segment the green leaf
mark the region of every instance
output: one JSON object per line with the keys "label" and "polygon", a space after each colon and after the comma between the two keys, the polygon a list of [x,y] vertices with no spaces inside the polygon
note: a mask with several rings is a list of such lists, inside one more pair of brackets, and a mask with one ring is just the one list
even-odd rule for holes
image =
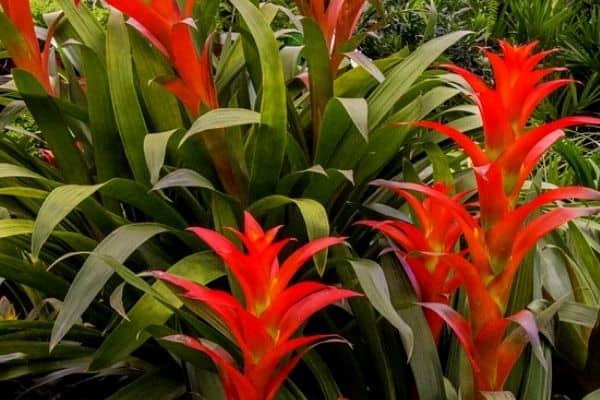
{"label": "green leaf", "polygon": [[599,389],[586,395],[582,400],[599,400],[600,398],[600,389]]}
{"label": "green leaf", "polygon": [[373,261],[364,259],[349,261],[357,276],[361,286],[365,294],[376,310],[398,330],[409,359],[411,358],[414,348],[414,334],[410,327],[397,312],[392,303],[389,290],[384,273],[379,264]]}
{"label": "green leaf", "polygon": [[160,190],[175,187],[195,187],[202,188],[214,191],[215,189],[210,181],[195,171],[187,169],[179,169],[170,173],[157,182],[153,187],[152,190]]}
{"label": "green leaf", "polygon": [[399,264],[396,256],[389,254],[382,257],[381,263],[390,293],[390,298],[394,307],[405,322],[409,325],[413,332],[418,332],[414,337],[414,348],[418,350],[411,355],[410,364],[419,396],[423,400],[438,400],[445,399],[445,390],[442,369],[439,358],[437,346],[432,337],[421,307],[414,305],[417,301],[410,283]]}
{"label": "green leaf", "polygon": [[[270,210],[289,204],[293,204],[297,207],[301,214],[306,228],[307,235],[309,240],[325,237],[329,235],[329,222],[327,212],[321,204],[311,199],[293,199],[285,196],[277,195],[273,195],[264,198],[252,204],[248,209],[253,215],[258,216],[266,214]],[[324,275],[327,258],[327,250],[323,250],[315,255],[313,258],[317,270],[320,275]]]}
{"label": "green leaf", "polygon": [[579,227],[575,223],[571,222],[568,225],[568,229],[567,234],[569,247],[574,254],[575,258],[580,266],[588,271],[592,276],[596,285],[600,285],[600,280],[596,277],[600,276],[598,272],[598,258],[588,240]]}
{"label": "green leaf", "polygon": [[[52,331],[50,342],[50,349],[54,348],[62,339],[72,326],[76,323],[111,276],[114,271],[99,257],[90,256],[85,262],[77,274],[65,298],[63,306],[58,315]],[[166,231],[166,228],[156,224],[145,223],[147,224],[131,224],[118,228],[105,238],[94,250],[92,254],[108,255],[123,263],[134,251],[153,236]]]}
{"label": "green leaf", "polygon": [[18,219],[4,219],[0,221],[0,238],[4,238],[14,236],[27,234],[31,234],[33,232],[34,222],[30,220]]}
{"label": "green leaf", "polygon": [[0,163],[0,178],[30,178],[43,181],[49,181],[48,179],[21,166],[5,163]]}
{"label": "green leaf", "polygon": [[129,38],[131,43],[131,48],[137,81],[145,111],[149,117],[149,121],[154,131],[165,131],[184,128],[184,125],[180,104],[177,98],[156,81],[165,76],[172,76],[174,72],[167,59],[137,30],[130,30]]}
{"label": "green leaf", "polygon": [[[394,374],[393,369],[384,345],[383,337],[380,333],[378,327],[378,320],[374,309],[370,302],[366,299],[354,298],[356,299],[349,299],[349,304],[356,320],[361,334],[365,342],[371,356],[369,360],[373,362],[373,366],[379,376],[379,383],[382,387],[381,391],[387,400],[395,400],[400,389],[395,388],[402,386],[401,383],[397,383]],[[361,290],[360,285],[352,268],[345,262],[341,263],[337,263],[336,271],[344,287],[350,289],[357,291]],[[349,260],[352,255],[348,248],[339,246],[331,250],[336,260],[337,259]]]}
{"label": "green leaf", "polygon": [[[524,399],[533,400],[544,400],[552,398],[552,353],[551,348],[544,343],[542,356],[550,365],[541,364],[537,357],[532,357],[526,370],[524,382],[521,386],[520,397]],[[508,395],[512,396],[511,392],[504,392]],[[511,397],[497,397],[502,399]],[[511,399],[515,399],[514,395]],[[496,397],[492,397],[492,399],[496,399]]]}
{"label": "green leaf", "polygon": [[279,56],[279,46],[267,22],[261,12],[248,0],[232,0],[232,3],[241,15],[248,29],[254,40],[260,61],[262,79],[260,111],[261,115],[261,125],[256,129],[254,142],[250,150],[250,199],[258,199],[275,190],[282,166],[285,154],[287,135],[286,90],[281,60]]}
{"label": "green leaf", "polygon": [[112,105],[114,114],[124,150],[136,180],[144,184],[149,182],[149,175],[146,167],[143,149],[144,138],[148,132],[137,94],[134,77],[130,42],[127,28],[122,15],[113,9],[109,18],[106,41],[107,72]]}
{"label": "green leaf", "polygon": [[567,301],[562,306],[558,313],[559,319],[560,321],[583,326],[590,328],[594,328],[598,320],[600,306],[596,305],[589,305]]}
{"label": "green leaf", "polygon": [[33,341],[22,341],[12,340],[10,341],[0,341],[0,354],[8,354],[17,352],[25,354],[22,359],[31,361],[43,359],[51,357],[55,359],[65,359],[78,357],[90,354],[92,349],[84,347],[77,343],[64,344],[56,346],[55,351],[50,355],[47,344],[48,343]]}
{"label": "green leaf", "polygon": [[68,124],[53,98],[48,95],[44,89],[30,73],[19,69],[13,69],[12,74],[18,89],[40,129],[44,138],[53,152],[61,174],[67,182],[84,184],[89,182],[88,169],[77,147],[70,131]]}
{"label": "green leaf", "polygon": [[180,146],[191,137],[196,134],[203,132],[222,128],[261,123],[261,114],[251,110],[236,108],[219,108],[207,112],[197,119],[183,137],[180,142]]}
{"label": "green leaf", "polygon": [[49,272],[37,266],[34,266],[20,259],[6,255],[0,253],[0,277],[7,279],[13,282],[21,284],[37,290],[47,296],[62,299],[69,289],[69,282],[57,275]]}
{"label": "green leaf", "polygon": [[153,193],[149,192],[145,186],[132,180],[116,178],[102,184],[100,191],[108,196],[123,202],[129,204],[143,212],[147,217],[157,222],[179,229],[183,229],[187,227],[187,223],[179,213],[159,196]]}
{"label": "green leaf", "polygon": [[302,18],[302,23],[304,38],[304,55],[306,59],[310,73],[308,74],[310,87],[311,118],[313,126],[313,144],[318,143],[323,116],[327,103],[333,96],[333,78],[330,63],[329,52],[326,41],[319,25],[311,18]]}
{"label": "green leaf", "polygon": [[0,356],[0,364],[16,360],[20,360],[25,358],[26,354],[19,352],[14,352],[16,353],[11,353],[3,355]]}
{"label": "green leaf", "polygon": [[177,130],[171,130],[169,131],[147,135],[144,139],[144,151],[147,167],[150,174],[150,182],[153,186],[157,183],[160,177],[160,173],[164,163],[168,145],[170,140],[177,133],[181,131]]}
{"label": "green leaf", "polygon": [[458,394],[455,389],[451,382],[451,381],[446,378],[444,378],[444,384],[445,392],[447,400],[459,400]]}
{"label": "green leaf", "polygon": [[143,186],[134,181],[116,178],[101,184],[89,186],[73,185],[64,185],[55,189],[49,194],[38,212],[32,236],[31,248],[32,256],[38,258],[42,247],[56,226],[81,203],[99,190],[109,196],[120,200],[132,205],[157,221],[183,230],[187,225],[184,219],[172,208],[156,195],[148,192]]}
{"label": "green leaf", "polygon": [[380,83],[384,81],[385,77],[376,65],[367,57],[363,53],[359,51],[346,52],[345,55],[361,67]]}
{"label": "green leaf", "polygon": [[357,116],[359,122],[356,127],[362,125],[362,116],[360,112],[361,105],[355,100],[342,102],[337,98],[331,98],[327,104],[324,113],[320,130],[321,132],[317,145],[314,159],[316,164],[328,166],[331,158],[335,155],[340,143],[351,126],[352,122],[356,123],[351,118],[350,108],[354,114],[355,107],[359,108]]}
{"label": "green leaf", "polygon": [[[144,330],[151,325],[163,325],[171,316],[174,312],[148,294],[145,295],[132,307],[128,314],[129,320],[120,322],[119,324],[104,341],[94,355],[90,370],[99,370],[106,368],[122,360],[144,343],[151,335]],[[184,258],[167,270],[171,273],[204,285],[224,275],[220,260],[211,253],[203,252],[194,254]],[[183,303],[161,282],[157,282],[152,286],[156,291],[166,298],[173,307],[181,307]]]}
{"label": "green leaf", "polygon": [[219,58],[214,79],[218,94],[225,91],[225,90],[244,67],[245,61],[241,38],[237,38],[235,41],[231,41],[232,39],[228,37],[228,41],[226,43],[228,46],[224,48],[221,57]]}
{"label": "green leaf", "polygon": [[33,230],[31,244],[31,252],[34,259],[38,258],[42,247],[56,226],[79,204],[98,190],[103,184],[90,186],[70,185],[60,186],[50,193],[42,205],[38,213]]}
{"label": "green leaf", "polygon": [[[42,360],[34,362],[30,362],[25,364],[20,364],[9,367],[2,368],[0,371],[0,381],[4,381],[13,380],[24,376],[33,375],[37,375],[58,370],[68,370],[70,369],[84,372],[90,358],[85,356],[76,358],[55,360],[51,359],[48,361]],[[47,347],[46,343],[41,343],[46,349]]]}
{"label": "green leaf", "polygon": [[[334,85],[334,95],[342,97],[365,97],[378,83],[375,78],[362,68],[354,68],[344,73],[335,80]],[[387,58],[374,61],[374,64],[386,75],[391,69],[402,61],[408,54],[407,48]]]}
{"label": "green leaf", "polygon": [[312,350],[302,356],[302,360],[311,371],[318,383],[325,399],[339,399],[342,395],[342,394],[334,378],[330,369],[322,358],[315,350]]}
{"label": "green leaf", "polygon": [[123,291],[126,283],[122,283],[116,288],[110,296],[109,301],[110,306],[123,318],[127,321],[129,319],[123,303]]}
{"label": "green leaf", "polygon": [[7,125],[11,123],[26,109],[26,105],[23,101],[19,100],[14,100],[7,104],[0,113],[0,130],[4,131]]}
{"label": "green leaf", "polygon": [[430,161],[431,161],[433,169],[433,175],[434,181],[438,182],[442,182],[450,186],[454,185],[454,180],[447,156],[441,148],[437,145],[433,143],[424,143],[423,147],[427,154]]}
{"label": "green leaf", "polygon": [[394,108],[394,106],[428,67],[433,62],[447,49],[469,33],[465,31],[457,31],[432,40],[420,46],[401,63],[392,69],[387,76],[385,81],[377,87],[369,98],[370,113],[369,116],[369,128],[377,127]]}
{"label": "green leaf", "polygon": [[163,400],[177,399],[184,395],[186,391],[185,385],[178,379],[171,377],[169,370],[155,369],[146,373],[114,394],[107,398],[107,400],[137,400],[141,398],[154,398]]}
{"label": "green leaf", "polygon": [[[83,73],[86,78],[88,113],[94,152],[94,159],[98,183],[116,177],[127,177],[130,173],[129,167],[121,142],[112,107],[106,69],[100,57],[88,47],[78,46],[81,56]],[[114,212],[118,207],[112,207]]]}
{"label": "green leaf", "polygon": [[342,106],[352,121],[354,125],[366,141],[368,141],[368,105],[365,99],[359,98],[341,98],[337,97],[335,100],[339,101]]}
{"label": "green leaf", "polygon": [[83,5],[77,7],[72,0],[57,0],[58,4],[84,44],[95,52],[100,60],[104,60],[105,49],[104,44],[105,35],[98,21],[90,11],[88,8]]}

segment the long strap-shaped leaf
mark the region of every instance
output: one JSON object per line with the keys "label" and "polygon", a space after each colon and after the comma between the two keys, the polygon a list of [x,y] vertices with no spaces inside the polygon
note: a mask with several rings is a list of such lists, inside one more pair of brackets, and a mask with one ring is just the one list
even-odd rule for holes
{"label": "long strap-shaped leaf", "polygon": [[305,45],[304,52],[308,63],[311,101],[311,117],[313,129],[313,149],[315,149],[318,143],[320,134],[321,124],[326,105],[330,98],[333,97],[333,78],[329,62],[329,53],[325,39],[321,30],[315,21],[308,18],[303,18],[302,23],[305,40]]}
{"label": "long strap-shaped leaf", "polygon": [[[113,269],[106,265],[102,258],[90,256],[86,261],[76,276],[64,300],[63,307],[60,311],[53,328],[50,343],[51,350],[58,344],[71,328],[80,318],[90,304],[106,283],[113,273]],[[159,224],[145,224],[130,224],[119,228],[106,237],[94,250],[93,254],[107,255],[112,257],[120,262],[124,262],[135,250],[152,237],[168,230]]]}
{"label": "long strap-shaped leaf", "polygon": [[50,193],[39,210],[32,236],[31,252],[34,258],[38,257],[41,249],[51,233],[58,224],[81,203],[100,190],[107,195],[132,205],[156,220],[167,225],[182,229],[186,226],[185,220],[172,208],[156,195],[146,191],[145,187],[131,180],[119,179],[113,179],[107,182],[96,185],[85,186],[75,185],[66,185],[58,187]]}
{"label": "long strap-shaped leaf", "polygon": [[106,69],[101,60],[89,47],[79,46],[83,71],[86,78],[87,90],[87,98],[90,127],[93,143],[97,181],[102,182],[115,177],[126,177],[130,175],[129,167],[123,149],[112,109]]}
{"label": "long strap-shaped leaf", "polygon": [[87,8],[82,6],[80,7],[75,6],[73,0],[57,0],[61,9],[79,36],[83,43],[94,51],[103,63],[105,51],[104,44],[105,35],[98,21]]}
{"label": "long strap-shaped leaf", "polygon": [[89,182],[89,178],[87,168],[71,134],[65,118],[55,102],[31,74],[23,70],[16,69],[12,71],[14,80],[30,111],[41,130],[44,137],[53,152],[60,171],[66,182],[84,184]]}
{"label": "long strap-shaped leaf", "polygon": [[[166,322],[174,312],[146,293],[128,313],[129,321],[123,320],[104,341],[95,354],[89,368],[95,370],[109,367],[113,364],[125,358],[132,352],[144,343],[151,335],[143,329],[151,325],[160,325]],[[206,284],[222,276],[224,272],[218,258],[211,253],[203,252],[194,254],[184,258],[171,267],[168,271],[173,274],[185,277],[200,284]],[[158,282],[153,287],[168,300],[175,307],[180,307],[184,304],[162,283]]]}
{"label": "long strap-shaped leaf", "polygon": [[120,13],[113,11],[109,19],[107,35],[107,73],[113,109],[124,149],[135,179],[142,183],[149,183],[149,174],[146,167],[143,149],[144,138],[148,131],[145,122],[141,106],[136,91],[130,43],[127,28]]}
{"label": "long strap-shaped leaf", "polygon": [[273,192],[276,186],[283,163],[287,139],[286,90],[281,60],[279,56],[279,49],[273,33],[260,11],[248,0],[232,0],[232,3],[240,13],[257,47],[262,72],[261,103],[260,108],[262,125],[256,130],[256,137],[251,150],[250,183],[250,199],[259,199],[265,195]]}

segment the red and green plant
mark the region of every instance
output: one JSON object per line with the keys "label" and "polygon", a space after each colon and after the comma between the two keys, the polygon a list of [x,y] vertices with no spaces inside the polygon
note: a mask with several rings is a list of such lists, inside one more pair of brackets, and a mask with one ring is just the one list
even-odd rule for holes
{"label": "red and green plant", "polygon": [[39,82],[49,94],[53,94],[54,90],[49,78],[48,65],[50,52],[52,47],[51,40],[53,35],[54,27],[51,27],[47,34],[46,43],[41,51],[35,30],[32,16],[29,1],[7,0],[2,0],[0,3],[2,10],[0,17],[3,32],[0,33],[4,45],[9,52],[13,61],[17,67],[25,70],[34,75]]}
{"label": "red and green plant", "polygon": [[[528,400],[534,387],[549,393],[553,369],[522,353],[529,340],[540,361],[554,352],[585,367],[600,298],[596,235],[600,229],[593,217],[570,222],[568,227],[545,234],[573,218],[593,214],[598,192],[574,186],[550,190],[527,202],[521,200],[538,159],[573,125],[599,123],[594,117],[569,117],[540,126],[528,125],[532,111],[547,94],[564,85],[566,80],[539,82],[560,69],[535,69],[547,53],[532,54],[534,45],[515,47],[502,42],[504,57],[488,53],[496,81],[495,87],[456,66],[427,69],[468,32],[451,33],[379,60],[369,60],[356,50],[373,15],[384,8],[377,0],[296,1],[296,8],[247,0],[111,0],[104,2],[54,0],[62,12],[46,16],[48,32],[32,25],[28,1],[2,0],[0,38],[15,67],[0,86],[0,127],[10,129],[16,118],[32,116],[32,146],[22,146],[18,127],[0,140],[0,296],[10,318],[0,322],[0,383],[24,397],[70,390],[116,400],[135,395],[175,399],[191,395],[217,400],[335,398],[398,400],[416,391],[421,400],[456,398],[455,389],[468,397],[473,379],[479,391],[507,389]],[[555,333],[556,351],[538,335],[536,320],[547,321],[563,303],[545,303],[568,296]],[[373,260],[381,249],[371,231],[353,226],[367,215],[372,219],[363,223],[387,235],[393,244],[378,263]],[[468,160],[434,134],[410,135],[418,127],[435,128],[462,146]],[[448,322],[471,361],[474,379],[463,369],[462,354],[441,327]],[[463,89],[455,72],[463,76],[478,107],[455,104]],[[518,358],[526,372],[521,383],[505,379]],[[108,21],[97,22],[90,7],[110,7]],[[485,131],[481,146],[464,132],[481,130]],[[397,207],[405,201],[412,210],[413,224]],[[573,170],[593,186],[594,174]],[[535,263],[552,270],[547,276],[531,268]],[[344,342],[353,346],[314,346],[324,342]],[[398,220],[376,221],[380,215],[403,216]],[[432,186],[396,181],[430,181]],[[431,121],[442,114],[448,125]],[[308,77],[307,85],[298,84],[296,77]],[[345,299],[341,307],[325,307]]]}
{"label": "red and green plant", "polygon": [[297,0],[296,3],[302,15],[311,18],[317,23],[323,34],[329,55],[329,61],[332,76],[336,77],[340,64],[345,57],[344,53],[354,50],[353,46],[348,42],[353,36],[365,6],[366,0],[335,0],[326,4],[323,0]]}
{"label": "red and green plant", "polygon": [[218,102],[212,76],[212,67],[210,62],[211,50],[210,37],[204,44],[202,50],[199,54],[190,30],[195,29],[192,14],[195,2],[190,0],[186,1],[183,9],[173,0],[145,2],[140,0],[109,0],[108,3],[130,17],[129,24],[133,26],[159,50],[167,58],[178,73],[178,77],[160,77],[165,87],[180,99],[194,117],[200,116],[200,111],[218,108]]}
{"label": "red and green plant", "polygon": [[[414,125],[433,129],[453,139],[468,155],[473,165],[478,197],[476,214],[458,201],[464,194],[451,197],[437,186],[376,180],[373,184],[392,190],[407,200],[417,217],[418,228],[403,221],[363,222],[385,233],[402,249],[412,272],[416,275],[419,289],[427,288],[421,299],[426,302],[443,294],[449,296],[454,288],[444,289],[451,270],[467,291],[468,317],[464,317],[448,307],[448,298],[438,304],[425,303],[426,311],[444,319],[456,334],[471,363],[477,391],[501,391],[514,365],[520,356],[527,342],[505,334],[511,321],[521,325],[533,343],[539,343],[535,319],[530,311],[524,310],[509,316],[505,315],[516,275],[524,257],[543,236],[576,217],[592,215],[600,211],[597,207],[560,207],[544,213],[540,208],[553,202],[566,199],[600,200],[600,192],[585,187],[565,187],[548,190],[522,205],[518,205],[524,183],[543,154],[558,140],[564,136],[563,128],[575,125],[600,124],[600,119],[582,116],[564,118],[535,127],[528,127],[527,123],[538,104],[553,91],[571,81],[562,79],[539,82],[545,77],[562,69],[555,68],[535,69],[548,52],[532,53],[536,42],[520,47],[501,42],[503,57],[485,50],[494,72],[495,86],[491,88],[480,78],[468,71],[452,65],[443,66],[464,78],[470,88],[470,96],[478,106],[483,122],[484,143],[482,147],[463,133],[447,125],[428,121],[415,122]],[[454,250],[458,238],[453,229],[459,229],[467,245],[468,256]],[[415,191],[427,197],[422,205],[409,191]],[[439,327],[428,317],[434,336],[439,335]],[[424,269],[432,276],[438,279],[422,278]]]}
{"label": "red and green plant", "polygon": [[344,342],[338,335],[316,335],[297,337],[293,336],[313,314],[330,304],[359,295],[352,291],[337,288],[312,281],[289,284],[298,271],[314,254],[331,246],[343,243],[343,238],[322,238],[308,243],[293,252],[280,264],[277,256],[292,239],[274,240],[281,227],[276,227],[265,232],[251,214],[246,212],[244,216],[244,232],[232,230],[245,247],[247,252],[242,252],[229,240],[220,234],[205,228],[189,228],[194,233],[208,244],[225,263],[240,286],[243,294],[243,303],[226,292],[207,288],[165,272],[154,272],[155,277],[168,283],[183,291],[182,295],[186,298],[204,303],[222,320],[242,353],[243,368],[238,367],[233,357],[217,344],[179,335],[166,338],[203,352],[209,356],[218,366],[228,400],[272,400],[300,359],[302,353],[287,359],[290,354],[304,347],[332,341]]}
{"label": "red and green plant", "polygon": [[[369,226],[383,233],[392,240],[398,247],[397,251],[409,266],[408,274],[413,278],[412,284],[420,302],[449,304],[451,297],[460,281],[452,272],[451,263],[443,256],[454,252],[461,235],[461,230],[452,213],[448,212],[445,202],[441,201],[434,197],[426,197],[422,203],[408,191],[400,189],[396,191],[410,204],[419,225],[407,221],[395,220],[388,220],[380,221],[370,220],[360,221],[359,224]],[[443,329],[443,320],[431,310],[424,309],[434,339],[438,342]],[[433,190],[437,191],[444,195],[448,194],[450,187],[444,183],[439,182],[433,185]],[[469,193],[461,193],[452,198],[458,201]]]}

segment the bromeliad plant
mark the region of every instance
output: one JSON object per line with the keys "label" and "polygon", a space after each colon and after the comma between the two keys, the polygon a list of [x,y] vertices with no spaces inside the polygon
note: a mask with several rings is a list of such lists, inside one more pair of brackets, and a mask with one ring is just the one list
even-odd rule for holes
{"label": "bromeliad plant", "polygon": [[51,43],[53,32],[53,28],[47,33],[46,44],[41,52],[40,48],[35,30],[32,16],[28,1],[2,0],[0,3],[3,12],[0,13],[1,25],[3,29],[2,36],[3,44],[10,53],[13,61],[17,67],[25,70],[35,76],[38,81],[50,95],[53,93],[54,89],[50,81],[49,68],[49,56],[52,48]]}
{"label": "bromeliad plant", "polygon": [[130,17],[129,24],[134,27],[147,39],[167,58],[178,73],[178,77],[158,77],[169,91],[179,98],[193,116],[198,117],[201,111],[218,108],[218,101],[212,76],[210,36],[204,42],[202,52],[198,54],[191,30],[195,29],[192,14],[195,2],[191,0],[186,1],[183,10],[175,1],[159,1],[145,2],[141,0],[128,1],[120,0],[109,0],[108,3]]}
{"label": "bromeliad plant", "polygon": [[[427,303],[439,303],[448,305],[455,290],[460,283],[460,279],[452,274],[452,264],[443,256],[454,252],[461,235],[461,230],[452,213],[448,212],[445,202],[433,197],[427,197],[422,203],[408,191],[400,189],[396,191],[411,205],[418,224],[413,224],[408,221],[394,220],[375,221],[371,220],[360,221],[359,224],[369,226],[383,233],[393,241],[397,247],[396,251],[406,262],[409,268],[406,272],[411,278],[411,282],[419,301]],[[443,321],[433,310],[425,309],[425,315],[435,341],[439,342],[443,326]],[[434,184],[432,189],[443,195],[447,195],[451,188],[442,181]],[[455,194],[452,199],[457,202],[464,198],[468,193]]]}
{"label": "bromeliad plant", "polygon": [[300,10],[301,14],[314,20],[320,28],[325,40],[327,50],[329,57],[330,71],[333,78],[337,75],[339,67],[345,56],[345,54],[355,50],[355,47],[360,43],[354,43],[348,42],[352,39],[361,16],[366,4],[366,0],[337,0],[327,3],[320,0],[297,0],[296,4]]}
{"label": "bromeliad plant", "polygon": [[[600,192],[582,187],[565,187],[548,190],[522,205],[518,205],[524,183],[541,157],[564,133],[561,128],[585,124],[600,124],[600,119],[589,117],[568,117],[536,127],[526,126],[531,114],[542,100],[553,91],[570,81],[556,80],[539,83],[544,78],[560,68],[536,69],[537,64],[551,52],[532,53],[536,43],[523,46],[514,46],[501,41],[502,56],[485,51],[494,71],[495,87],[490,87],[474,74],[453,65],[444,66],[465,79],[470,87],[470,95],[478,106],[483,122],[484,143],[483,148],[457,129],[436,122],[422,121],[413,124],[434,129],[456,141],[469,157],[475,174],[478,199],[478,213],[472,214],[459,200],[461,196],[450,197],[439,187],[379,180],[372,183],[395,192],[406,199],[417,216],[418,228],[403,221],[364,222],[382,231],[401,248],[412,273],[420,277],[425,272],[439,279],[416,279],[419,292],[424,284],[428,292],[451,294],[451,290],[444,291],[439,287],[446,282],[450,270],[465,288],[468,301],[468,317],[463,317],[449,307],[447,299],[439,304],[424,303],[426,310],[444,319],[455,333],[471,363],[477,396],[486,391],[502,391],[512,369],[527,343],[520,335],[505,335],[511,321],[520,324],[533,343],[536,356],[543,359],[534,316],[530,311],[524,310],[509,316],[505,316],[516,275],[524,257],[542,237],[570,220],[600,212],[598,207],[560,207],[544,213],[540,208],[556,201],[567,199],[600,200]],[[467,244],[468,256],[454,249],[457,239],[454,229],[459,229]],[[410,191],[423,194],[427,198],[422,205]],[[429,318],[433,333],[437,337],[439,328]],[[426,302],[432,296],[426,295],[420,298]]]}
{"label": "bromeliad plant", "polygon": [[[222,380],[229,397],[326,398],[397,400],[416,388],[421,400],[437,400],[451,396],[433,340],[425,333],[428,324],[419,307],[405,307],[413,292],[393,286],[386,288],[377,263],[367,260],[377,253],[362,230],[348,238],[353,247],[337,246],[330,233],[347,235],[364,211],[373,210],[368,182],[376,178],[389,179],[414,168],[421,177],[430,171],[427,160],[408,163],[403,159],[416,154],[410,126],[392,127],[387,122],[429,119],[462,90],[446,86],[440,70],[425,71],[447,49],[467,34],[461,31],[431,40],[416,49],[371,62],[354,52],[363,35],[354,31],[356,18],[374,2],[353,1],[301,2],[302,28],[293,33],[305,46],[287,45],[286,29],[273,31],[291,13],[280,14],[281,5],[238,0],[174,1],[170,0],[97,2],[111,6],[107,25],[96,22],[85,1],[55,0],[63,14],[46,16],[54,28],[47,63],[35,43],[25,1],[3,1],[0,38],[17,65],[1,91],[0,127],[8,126],[26,107],[35,120],[35,143],[49,150],[45,161],[10,135],[0,135],[0,206],[0,277],[5,279],[0,289],[14,306],[18,320],[0,322],[0,379],[19,392],[43,374],[44,396],[53,385],[91,391],[89,385],[102,381],[98,396],[115,399],[136,395],[176,399],[192,392],[214,400],[223,400]],[[423,201],[420,225],[399,247],[416,273],[423,303],[451,303],[454,287],[467,281],[445,256],[475,222],[461,214],[439,215],[452,189],[441,187]],[[283,225],[284,235],[308,244],[293,252],[274,240],[276,229],[265,232],[247,215],[244,234],[237,238],[225,228],[241,226],[247,209],[266,226]],[[305,331],[341,334],[354,346],[311,347],[320,341],[341,340],[338,336],[300,336],[307,318],[318,311]],[[161,340],[165,336],[204,351],[214,362],[186,348]],[[150,265],[157,268],[152,288],[140,275]],[[349,309],[320,308],[348,296]],[[425,311],[432,327],[444,319]],[[298,85],[294,79],[307,73],[309,85]],[[440,147],[431,143],[426,150],[443,154]],[[222,257],[231,274],[223,280]],[[352,297],[361,287],[369,299]],[[200,249],[206,243],[222,258]],[[196,236],[185,229],[189,226],[201,226]],[[277,269],[277,252],[287,255]],[[377,315],[392,316],[393,327]],[[341,57],[353,57],[354,63],[339,63]],[[306,260],[301,277],[294,272]],[[462,254],[473,264],[476,256]],[[63,384],[77,378],[77,386]],[[218,234],[228,236],[235,248]]]}
{"label": "bromeliad plant", "polygon": [[240,286],[243,294],[243,303],[226,292],[210,289],[165,272],[155,272],[154,276],[177,288],[185,298],[204,303],[222,320],[242,353],[243,367],[239,368],[233,356],[217,344],[180,335],[166,338],[203,352],[213,360],[218,368],[228,400],[274,400],[280,387],[300,360],[301,354],[288,358],[294,351],[323,342],[344,341],[338,335],[317,335],[294,337],[295,332],[317,311],[338,301],[359,295],[354,292],[311,281],[290,284],[291,280],[301,267],[316,253],[328,247],[343,243],[343,238],[322,238],[308,243],[293,252],[280,264],[277,256],[292,239],[274,240],[281,227],[276,227],[265,232],[251,214],[246,212],[244,216],[244,233],[231,229],[245,247],[247,252],[242,252],[230,241],[219,233],[203,228],[189,228],[194,233],[208,244],[225,263]]}

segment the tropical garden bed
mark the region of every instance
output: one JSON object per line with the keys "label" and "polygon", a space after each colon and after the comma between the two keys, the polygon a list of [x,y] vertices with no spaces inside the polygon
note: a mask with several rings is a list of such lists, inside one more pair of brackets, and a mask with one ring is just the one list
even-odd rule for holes
{"label": "tropical garden bed", "polygon": [[198,399],[259,400],[282,399],[600,399],[600,336],[597,325],[600,302],[600,179],[598,135],[600,123],[600,6],[594,2],[561,0],[451,0],[390,2],[351,0],[277,2],[166,0],[46,1],[0,0],[0,40],[3,46],[0,126],[0,388],[6,399]]}

